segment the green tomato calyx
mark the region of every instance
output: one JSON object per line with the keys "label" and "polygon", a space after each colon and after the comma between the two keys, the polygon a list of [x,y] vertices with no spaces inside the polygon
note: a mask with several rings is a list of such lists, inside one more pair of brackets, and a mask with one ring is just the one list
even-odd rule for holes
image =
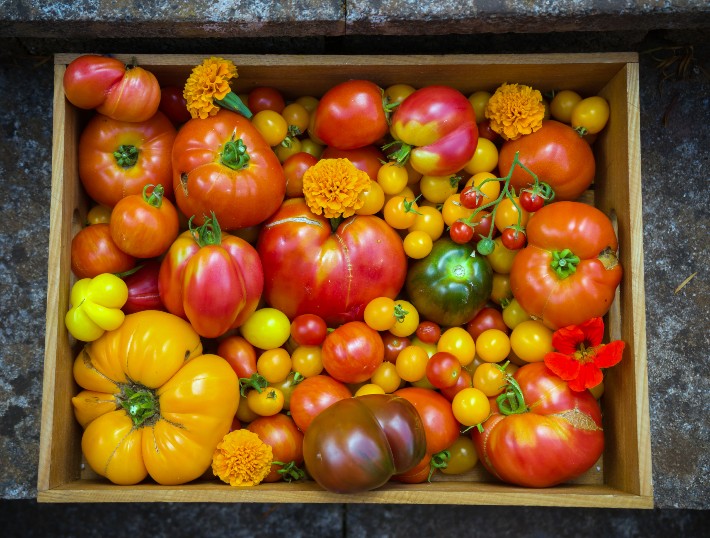
{"label": "green tomato calyx", "polygon": [[118,399],[121,406],[128,414],[132,420],[135,427],[139,427],[159,414],[159,410],[158,399],[153,391],[144,387],[136,388],[124,387]]}
{"label": "green tomato calyx", "polygon": [[232,138],[223,146],[220,156],[220,163],[233,170],[238,171],[247,167],[250,159],[247,148],[241,138],[235,140],[236,135],[236,131],[232,134]]}
{"label": "green tomato calyx", "polygon": [[136,165],[139,155],[139,151],[134,145],[120,145],[113,154],[117,164],[122,168],[127,169],[131,168]]}
{"label": "green tomato calyx", "polygon": [[565,249],[561,251],[552,251],[552,259],[551,266],[560,280],[570,276],[576,272],[577,266],[580,262],[580,258],[572,253],[570,249]]}

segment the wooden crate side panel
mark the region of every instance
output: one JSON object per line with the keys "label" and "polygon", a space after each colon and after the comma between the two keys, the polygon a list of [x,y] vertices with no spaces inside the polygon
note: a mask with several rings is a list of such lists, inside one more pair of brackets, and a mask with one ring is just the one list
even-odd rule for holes
{"label": "wooden crate side panel", "polygon": [[76,114],[72,107],[68,107],[62,90],[62,79],[65,68],[60,65],[55,67],[55,86],[53,118],[53,143],[48,274],[43,396],[38,483],[38,491],[46,490],[76,479],[79,475],[79,432],[71,406],[71,398],[76,391],[72,373],[73,358],[67,332],[64,328],[64,316],[69,306],[69,291],[71,284],[70,255],[70,243],[76,229],[72,224],[74,209],[80,196],[76,152],[78,133]]}
{"label": "wooden crate side panel", "polygon": [[[606,165],[598,174],[597,204],[605,213],[616,216],[620,248],[620,262],[625,269],[616,303],[609,315],[609,338],[623,340],[626,344],[623,362],[607,372],[604,410],[607,436],[606,482],[616,488],[639,495],[651,496],[650,437],[647,379],[643,258],[643,240],[640,164],[640,132],[638,78],[638,63],[630,63],[599,93],[611,103],[611,117],[605,135],[598,140]],[[635,421],[628,420],[630,415],[636,417]]]}

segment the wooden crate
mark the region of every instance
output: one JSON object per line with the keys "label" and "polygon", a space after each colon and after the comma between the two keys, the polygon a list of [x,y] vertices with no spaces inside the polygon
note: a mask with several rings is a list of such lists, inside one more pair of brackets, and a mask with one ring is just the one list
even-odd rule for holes
{"label": "wooden crate", "polygon": [[[67,65],[77,55],[61,54],[55,57],[52,182],[45,365],[38,487],[39,502],[113,502],[117,501],[359,503],[522,505],[636,508],[653,507],[646,356],[639,125],[638,59],[634,53],[599,54],[392,56],[228,56],[238,66],[239,76],[233,88],[235,92],[247,92],[255,86],[275,86],[290,98],[305,95],[319,96],[336,83],[353,78],[369,79],[383,87],[396,83],[408,83],[418,88],[430,84],[448,84],[468,95],[477,90],[493,91],[502,82],[529,84],[545,93],[555,89],[573,89],[583,95],[603,95],[611,104],[610,122],[594,145],[598,168],[591,200],[617,222],[623,277],[613,309],[606,318],[610,337],[626,341],[625,360],[608,372],[602,406],[607,449],[596,466],[572,483],[546,489],[529,489],[500,484],[479,466],[466,476],[453,479],[441,475],[435,482],[416,485],[392,484],[364,494],[340,495],[323,491],[315,482],[263,484],[253,488],[233,488],[212,478],[170,488],[150,483],[130,487],[114,485],[93,475],[84,465],[80,447],[81,429],[74,419],[70,399],[78,391],[71,374],[75,351],[63,323],[73,279],[70,268],[70,242],[87,212],[88,200],[78,180],[77,149],[80,132],[91,113],[75,109],[63,96],[62,79]],[[155,74],[163,84],[183,85],[192,67],[204,60],[203,56],[171,55],[137,56],[138,63]],[[118,58],[129,63],[131,57],[118,54]]]}

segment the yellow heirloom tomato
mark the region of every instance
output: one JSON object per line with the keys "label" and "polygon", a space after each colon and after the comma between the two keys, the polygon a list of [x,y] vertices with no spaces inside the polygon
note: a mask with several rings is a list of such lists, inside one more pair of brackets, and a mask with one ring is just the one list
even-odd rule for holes
{"label": "yellow heirloom tomato", "polygon": [[82,449],[88,463],[95,472],[120,485],[136,484],[149,476],[162,485],[177,485],[196,479],[209,469],[215,447],[229,430],[239,402],[238,379],[228,362],[219,356],[210,354],[203,355],[200,337],[185,320],[165,312],[149,310],[128,315],[118,329],[107,332],[81,349],[74,363],[74,378],[83,391],[72,400],[77,418],[85,429],[82,439]]}

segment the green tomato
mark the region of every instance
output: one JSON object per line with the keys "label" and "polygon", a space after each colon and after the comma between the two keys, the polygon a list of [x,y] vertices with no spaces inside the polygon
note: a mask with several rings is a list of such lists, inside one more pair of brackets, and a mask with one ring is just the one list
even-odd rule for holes
{"label": "green tomato", "polygon": [[245,322],[241,327],[241,333],[246,340],[255,347],[264,350],[274,349],[282,346],[288,339],[290,335],[290,322],[287,316],[282,312],[274,308],[262,308],[254,312]]}
{"label": "green tomato", "polygon": [[492,269],[487,259],[476,252],[472,244],[457,244],[449,238],[444,237],[435,242],[430,254],[412,265],[406,278],[406,288],[412,303],[419,313],[420,317],[447,327],[460,326],[471,320],[486,303],[492,292]]}

